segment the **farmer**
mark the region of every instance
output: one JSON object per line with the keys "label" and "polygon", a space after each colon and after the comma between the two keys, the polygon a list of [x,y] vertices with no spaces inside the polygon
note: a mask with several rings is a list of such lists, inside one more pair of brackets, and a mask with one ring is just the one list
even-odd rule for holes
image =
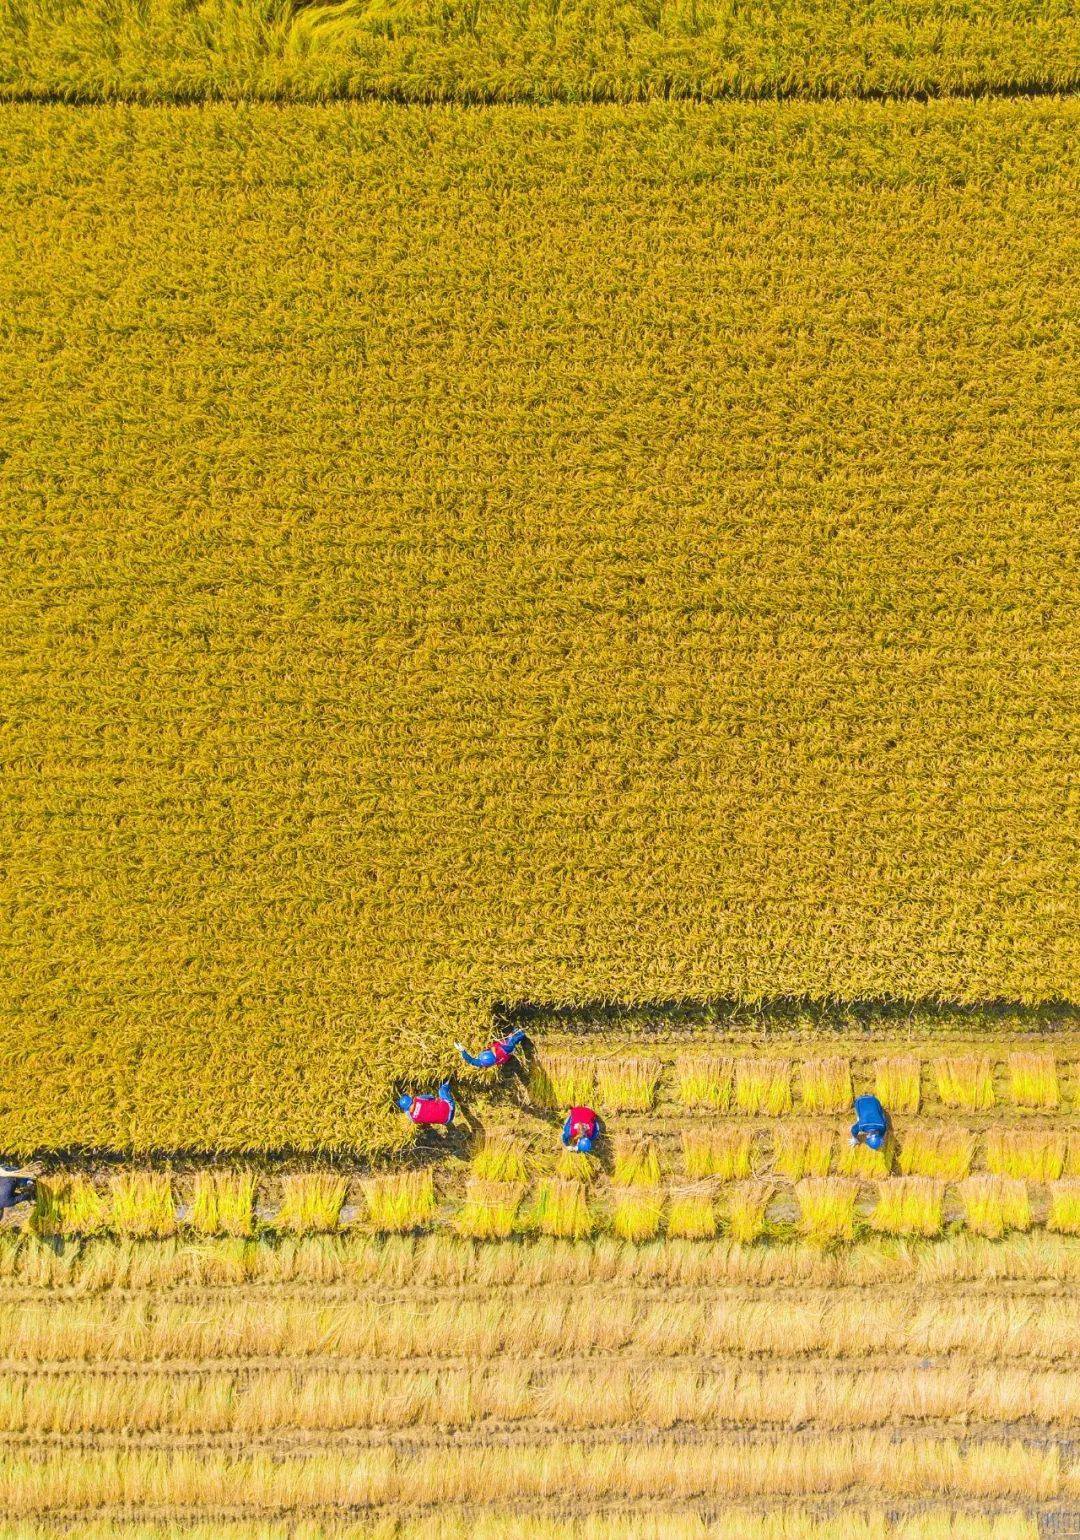
{"label": "farmer", "polygon": [[871,1095],[864,1095],[855,1098],[854,1105],[856,1120],[851,1129],[851,1146],[855,1147],[864,1139],[867,1146],[873,1150],[880,1150],[885,1142],[888,1129],[886,1113],[879,1099]]}
{"label": "farmer", "polygon": [[413,1095],[403,1094],[397,1097],[397,1105],[415,1124],[425,1124],[450,1125],[454,1119],[456,1107],[449,1081],[443,1081],[435,1095]]}
{"label": "farmer", "polygon": [[0,1157],[0,1212],[23,1201],[32,1201],[35,1195],[35,1181],[33,1173],[28,1170],[18,1168],[4,1157]]}
{"label": "farmer", "polygon": [[570,1111],[562,1130],[562,1144],[577,1153],[586,1154],[591,1152],[599,1131],[599,1121],[596,1113],[591,1109],[584,1107],[574,1107]]}
{"label": "farmer", "polygon": [[460,1043],[454,1043],[466,1063],[476,1068],[487,1069],[504,1065],[513,1055],[515,1051],[526,1035],[525,1031],[518,1029],[503,1039],[494,1041],[477,1055],[472,1054]]}

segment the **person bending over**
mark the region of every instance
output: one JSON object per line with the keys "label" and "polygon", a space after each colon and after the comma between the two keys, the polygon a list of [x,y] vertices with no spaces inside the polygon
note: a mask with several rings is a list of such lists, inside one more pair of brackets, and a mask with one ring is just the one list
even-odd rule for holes
{"label": "person bending over", "polygon": [[591,1152],[599,1132],[599,1121],[596,1113],[591,1109],[584,1107],[574,1107],[570,1111],[562,1129],[562,1144],[576,1153],[587,1154]]}
{"label": "person bending over", "polygon": [[434,1095],[418,1095],[402,1094],[397,1097],[397,1106],[414,1124],[450,1125],[454,1119],[456,1106],[449,1081],[444,1081]]}
{"label": "person bending over", "polygon": [[477,1055],[472,1054],[460,1043],[454,1043],[465,1062],[475,1068],[488,1069],[501,1066],[508,1062],[526,1035],[525,1031],[518,1029],[503,1039],[494,1041]]}
{"label": "person bending over", "polygon": [[856,1120],[851,1129],[851,1142],[852,1148],[864,1140],[869,1149],[880,1150],[885,1142],[888,1130],[887,1116],[879,1098],[869,1095],[855,1097],[854,1104]]}

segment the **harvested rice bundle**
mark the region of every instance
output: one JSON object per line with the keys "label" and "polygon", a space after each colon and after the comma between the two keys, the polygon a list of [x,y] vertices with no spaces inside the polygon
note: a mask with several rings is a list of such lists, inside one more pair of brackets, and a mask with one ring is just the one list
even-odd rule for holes
{"label": "harvested rice bundle", "polygon": [[891,1171],[895,1153],[895,1141],[890,1133],[881,1149],[873,1150],[862,1140],[853,1146],[846,1129],[839,1139],[840,1148],[834,1164],[839,1175],[875,1180],[887,1177]]}
{"label": "harvested rice bundle", "polygon": [[921,1061],[916,1055],[903,1054],[891,1056],[878,1060],[875,1066],[875,1094],[889,1113],[915,1113],[919,1111],[921,1095]]}
{"label": "harvested rice bundle", "polygon": [[711,1239],[717,1235],[715,1192],[712,1183],[703,1183],[695,1187],[684,1187],[673,1190],[671,1194],[666,1225],[667,1235],[671,1238],[696,1239]]}
{"label": "harvested rice bundle", "polygon": [[729,1231],[732,1239],[743,1244],[749,1244],[757,1240],[765,1232],[767,1208],[776,1191],[775,1183],[768,1181],[746,1181],[732,1184],[725,1192],[727,1215]]}
{"label": "harvested rice bundle", "polygon": [[878,1183],[878,1199],[869,1221],[873,1228],[888,1234],[901,1235],[936,1236],[940,1233],[943,1223],[943,1203],[945,1186],[943,1182],[924,1177],[894,1177]]}
{"label": "harvested rice bundle", "polygon": [[578,1055],[552,1054],[543,1058],[535,1057],[529,1062],[529,1095],[537,1105],[552,1110],[564,1110],[575,1105],[587,1104],[593,1096],[595,1067],[593,1058]]}
{"label": "harvested rice bundle", "polygon": [[572,1149],[561,1149],[558,1154],[555,1164],[555,1174],[559,1179],[586,1183],[591,1182],[597,1177],[600,1168],[594,1158]]}
{"label": "harvested rice bundle", "polygon": [[429,1168],[391,1173],[370,1178],[361,1183],[372,1229],[381,1233],[405,1233],[422,1229],[433,1220],[436,1210],[433,1170]]}
{"label": "harvested rice bundle", "polygon": [[735,1062],[729,1057],[696,1054],[680,1056],[676,1061],[675,1071],[678,1098],[683,1105],[689,1107],[704,1107],[724,1112],[729,1108]]}
{"label": "harvested rice bundle", "polygon": [[1060,1094],[1056,1060],[1052,1052],[1026,1050],[1011,1053],[1008,1058],[1009,1094],[1015,1105],[1034,1108],[1055,1109],[1060,1105]]}
{"label": "harvested rice bundle", "polygon": [[207,1235],[228,1235],[236,1237],[248,1237],[254,1233],[256,1178],[252,1171],[203,1171],[196,1173],[189,1223],[196,1230]]}
{"label": "harvested rice bundle", "polygon": [[773,1166],[776,1173],[795,1182],[807,1176],[826,1176],[829,1171],[834,1143],[834,1131],[826,1125],[785,1122],[777,1125],[774,1136]]}
{"label": "harvested rice bundle", "polygon": [[1061,1177],[1065,1165],[1066,1149],[1066,1137],[1064,1132],[1041,1128],[991,1128],[986,1131],[986,1164],[990,1173],[1037,1181],[1051,1181]]}
{"label": "harvested rice bundle", "polygon": [[171,1175],[167,1172],[134,1171],[113,1174],[110,1181],[109,1226],[116,1234],[135,1239],[162,1238],[174,1235],[178,1226]]}
{"label": "harvested rice bundle", "polygon": [[1068,1179],[1051,1183],[1048,1188],[1050,1206],[1047,1226],[1049,1230],[1065,1234],[1080,1235],[1080,1180]]}
{"label": "harvested rice bundle", "polygon": [[753,1136],[749,1129],[729,1125],[706,1130],[685,1130],[682,1137],[685,1174],[692,1180],[712,1176],[728,1179],[749,1177],[752,1173]]}
{"label": "harvested rice bundle", "polygon": [[972,1054],[938,1057],[932,1061],[934,1076],[939,1098],[945,1106],[987,1111],[994,1103],[993,1066],[988,1056]]}
{"label": "harvested rice bundle", "polygon": [[997,1176],[971,1176],[958,1185],[957,1192],[964,1206],[966,1223],[969,1229],[988,1238],[998,1239],[1009,1229],[1028,1230],[1032,1223],[1031,1207],[1026,1185],[1023,1181]]}
{"label": "harvested rice bundle", "polygon": [[930,1124],[910,1126],[899,1139],[897,1162],[900,1173],[904,1175],[922,1175],[936,1177],[948,1181],[958,1180],[966,1176],[970,1170],[975,1146],[974,1136],[969,1130],[949,1125]]}
{"label": "harvested rice bundle", "polygon": [[590,1235],[594,1227],[594,1219],[587,1200],[585,1186],[581,1182],[547,1178],[540,1180],[530,1220],[533,1226],[545,1235],[573,1239],[580,1239]]}
{"label": "harvested rice bundle", "polygon": [[528,1176],[526,1147],[520,1139],[505,1131],[497,1131],[486,1136],[483,1143],[472,1158],[471,1171],[478,1178],[498,1182],[522,1182]]}
{"label": "harvested rice bundle", "polygon": [[612,1183],[617,1186],[630,1187],[657,1187],[661,1179],[660,1161],[655,1145],[649,1140],[644,1141],[623,1139],[616,1143],[613,1160]]}
{"label": "harvested rice bundle", "polygon": [[800,1084],[803,1107],[807,1112],[836,1112],[845,1110],[852,1105],[852,1086],[850,1064],[847,1059],[837,1056],[806,1060],[800,1067]]}
{"label": "harvested rice bundle", "polygon": [[282,1180],[282,1202],[271,1224],[275,1230],[299,1234],[330,1233],[338,1230],[348,1185],[347,1177],[331,1172],[305,1172],[288,1175]]}
{"label": "harvested rice bundle", "polygon": [[468,1180],[463,1206],[454,1218],[454,1227],[462,1236],[482,1240],[506,1239],[512,1234],[525,1190],[524,1182],[494,1181],[472,1175]]}
{"label": "harvested rice bundle", "polygon": [[791,1111],[792,1105],[791,1082],[791,1061],[786,1059],[756,1059],[744,1058],[736,1061],[734,1083],[736,1108],[746,1113],[779,1116]]}
{"label": "harvested rice bundle", "polygon": [[612,1111],[647,1111],[652,1107],[662,1068],[660,1060],[649,1057],[627,1057],[613,1056],[596,1062],[597,1097],[600,1108]]}
{"label": "harvested rice bundle", "polygon": [[659,1190],[653,1187],[628,1187],[617,1189],[614,1196],[613,1228],[618,1237],[634,1242],[641,1242],[655,1238],[660,1227],[663,1204],[663,1197]]}
{"label": "harvested rice bundle", "polygon": [[34,1205],[28,1222],[31,1232],[42,1237],[63,1236],[89,1236],[101,1233],[106,1228],[106,1204],[87,1175],[76,1174],[37,1179]]}
{"label": "harvested rice bundle", "polygon": [[824,1178],[806,1178],[796,1184],[795,1192],[800,1208],[799,1230],[813,1243],[824,1244],[841,1239],[852,1240],[854,1232],[855,1206],[860,1188],[856,1182],[834,1177]]}

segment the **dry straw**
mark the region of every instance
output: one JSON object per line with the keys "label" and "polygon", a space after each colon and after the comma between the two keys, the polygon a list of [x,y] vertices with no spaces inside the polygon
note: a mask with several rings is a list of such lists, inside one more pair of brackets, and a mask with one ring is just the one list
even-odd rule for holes
{"label": "dry straw", "polygon": [[615,1186],[632,1187],[636,1186],[657,1187],[661,1180],[661,1168],[658,1152],[653,1142],[628,1139],[622,1139],[616,1142],[613,1157],[612,1181]]}
{"label": "dry straw", "polygon": [[773,1165],[776,1174],[796,1182],[806,1176],[825,1176],[829,1172],[834,1143],[834,1132],[830,1126],[785,1122],[777,1125],[774,1135]]}
{"label": "dry straw", "polygon": [[1032,1223],[1032,1213],[1027,1187],[1023,1181],[997,1176],[973,1176],[958,1185],[957,1192],[964,1207],[965,1221],[969,1229],[980,1235],[993,1239],[999,1238],[1008,1230],[1028,1230]]}
{"label": "dry straw", "polygon": [[943,1221],[944,1183],[926,1177],[896,1177],[879,1183],[877,1202],[869,1221],[872,1227],[886,1234],[901,1235],[936,1236],[941,1232]]}
{"label": "dry straw", "polygon": [[177,1215],[171,1176],[168,1172],[131,1171],[114,1174],[110,1180],[109,1225],[116,1234],[135,1239],[162,1238],[173,1235],[177,1229]]}
{"label": "dry straw", "polygon": [[338,1229],[348,1186],[347,1178],[332,1172],[292,1173],[282,1179],[282,1201],[271,1225],[277,1231],[297,1234],[314,1233],[332,1233]]}
{"label": "dry straw", "polygon": [[462,1207],[454,1219],[454,1225],[460,1235],[483,1240],[506,1239],[513,1233],[525,1188],[522,1182],[497,1181],[471,1176],[468,1182]]}
{"label": "dry straw", "polygon": [[530,1222],[544,1235],[569,1239],[581,1239],[591,1234],[594,1227],[594,1217],[587,1200],[586,1189],[582,1182],[546,1177],[539,1182]]}
{"label": "dry straw", "polygon": [[993,1066],[989,1056],[971,1054],[938,1057],[932,1060],[934,1078],[939,1098],[945,1106],[975,1110],[988,1110],[994,1103]]}
{"label": "dry straw", "polygon": [[736,1060],[734,1083],[735,1106],[744,1113],[777,1116],[790,1112],[792,1107],[791,1080],[791,1062],[785,1059],[758,1059],[746,1058]]}
{"label": "dry straw", "polygon": [[970,1170],[975,1148],[975,1138],[969,1130],[946,1124],[910,1125],[899,1138],[897,1164],[901,1175],[920,1175],[936,1177],[948,1181],[962,1179]]}
{"label": "dry straw", "polygon": [[716,1055],[695,1054],[678,1056],[675,1067],[677,1097],[683,1105],[692,1108],[706,1108],[718,1111],[727,1111],[730,1105],[734,1068],[733,1059]]}
{"label": "dry straw", "polygon": [[1080,1235],[1080,1180],[1068,1179],[1051,1183],[1048,1188],[1049,1204],[1049,1212],[1047,1226],[1050,1231],[1070,1235]]}
{"label": "dry straw", "polygon": [[1063,1132],[1046,1129],[1024,1128],[992,1128],[987,1130],[985,1138],[986,1164],[990,1173],[1042,1182],[1055,1180],[1063,1174],[1066,1152],[1066,1137]]}
{"label": "dry straw", "polygon": [[753,1138],[751,1131],[745,1128],[731,1125],[704,1130],[685,1129],[682,1136],[684,1166],[687,1177],[692,1180],[713,1176],[725,1179],[745,1178],[752,1174]]}
{"label": "dry straw", "polygon": [[668,1210],[666,1228],[668,1237],[674,1239],[705,1240],[714,1238],[718,1231],[714,1188],[712,1183],[703,1183],[695,1187],[680,1187],[672,1190]]}
{"label": "dry straw", "polygon": [[1009,1094],[1015,1105],[1040,1109],[1056,1109],[1059,1105],[1060,1095],[1056,1060],[1051,1052],[1025,1050],[1011,1053],[1008,1058]]}
{"label": "dry straw", "polygon": [[371,1225],[376,1232],[393,1233],[411,1232],[427,1227],[435,1217],[436,1207],[433,1170],[428,1168],[392,1173],[367,1179],[361,1184]]}
{"label": "dry straw", "polygon": [[482,1144],[473,1157],[471,1164],[472,1173],[478,1178],[498,1182],[524,1182],[528,1175],[528,1164],[526,1147],[522,1141],[507,1131],[496,1131],[486,1136]]}
{"label": "dry straw", "polygon": [[824,1244],[840,1240],[852,1240],[854,1232],[855,1209],[859,1188],[856,1182],[840,1178],[806,1178],[796,1184],[795,1191],[800,1210],[799,1227],[808,1240],[815,1244]]}
{"label": "dry straw", "polygon": [[536,1104],[550,1110],[566,1110],[573,1106],[588,1104],[593,1095],[595,1080],[595,1061],[590,1057],[566,1054],[551,1054],[543,1058],[533,1057],[529,1067],[529,1095]]}
{"label": "dry straw", "polygon": [[898,1054],[878,1060],[875,1066],[875,1092],[885,1108],[892,1114],[913,1114],[919,1112],[921,1095],[921,1062],[917,1055],[909,1054]]}
{"label": "dry straw", "polygon": [[598,1061],[596,1067],[597,1096],[601,1108],[613,1111],[646,1111],[652,1107],[662,1068],[660,1060],[649,1057],[627,1057],[613,1056]]}
{"label": "dry straw", "polygon": [[254,1233],[255,1217],[256,1175],[248,1170],[221,1171],[203,1170],[196,1174],[188,1224],[202,1234],[248,1237]]}
{"label": "dry straw", "polygon": [[627,1187],[614,1190],[613,1228],[616,1235],[623,1239],[634,1242],[641,1242],[655,1238],[659,1231],[663,1206],[663,1196],[655,1187]]}
{"label": "dry straw", "polygon": [[29,1230],[40,1236],[92,1236],[106,1229],[107,1215],[105,1202],[88,1176],[77,1175],[39,1178],[36,1184],[35,1203],[29,1219]]}
{"label": "dry straw", "polygon": [[725,1206],[729,1232],[732,1239],[742,1244],[751,1244],[765,1234],[767,1209],[776,1191],[775,1183],[768,1181],[745,1181],[731,1184],[725,1191]]}
{"label": "dry straw", "polygon": [[852,1086],[850,1064],[846,1058],[836,1056],[804,1061],[799,1068],[800,1091],[804,1110],[808,1112],[839,1112],[852,1105]]}

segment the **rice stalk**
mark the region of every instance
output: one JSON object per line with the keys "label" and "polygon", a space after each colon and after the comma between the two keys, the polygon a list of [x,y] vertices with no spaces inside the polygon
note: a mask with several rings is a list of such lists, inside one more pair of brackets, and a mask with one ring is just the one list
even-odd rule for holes
{"label": "rice stalk", "polygon": [[546,1178],[539,1182],[530,1222],[544,1235],[572,1239],[581,1239],[591,1234],[594,1227],[594,1218],[586,1197],[584,1185],[577,1181]]}
{"label": "rice stalk", "polygon": [[431,1223],[436,1213],[434,1174],[430,1166],[421,1169],[396,1172],[369,1178],[361,1184],[372,1228],[379,1233],[404,1233],[420,1230]]}
{"label": "rice stalk", "polygon": [[1028,1230],[1033,1222],[1027,1186],[1023,1181],[999,1176],[971,1176],[957,1186],[957,1193],[963,1203],[967,1227],[976,1233],[991,1239],[998,1239],[1008,1230]]}
{"label": "rice stalk", "polygon": [[497,1182],[521,1182],[527,1180],[528,1172],[526,1147],[520,1139],[505,1130],[488,1134],[471,1160],[471,1171],[477,1178]]}
{"label": "rice stalk", "polygon": [[663,1206],[663,1196],[656,1187],[625,1187],[614,1190],[613,1228],[616,1235],[623,1239],[637,1243],[654,1239],[659,1231]]}
{"label": "rice stalk", "polygon": [[734,1082],[735,1104],[739,1110],[749,1114],[779,1116],[792,1110],[791,1080],[791,1062],[785,1059],[757,1059],[741,1058],[736,1061]]}
{"label": "rice stalk", "polygon": [[597,1096],[601,1108],[613,1111],[647,1111],[652,1107],[662,1067],[660,1060],[649,1057],[628,1057],[612,1056],[598,1061],[596,1065]]}
{"label": "rice stalk", "polygon": [[991,1173],[1040,1182],[1052,1181],[1060,1178],[1064,1170],[1066,1151],[1066,1137],[1062,1131],[1025,1128],[991,1128],[986,1131],[985,1142],[987,1168]]}
{"label": "rice stalk", "polygon": [[731,1184],[725,1191],[727,1223],[731,1239],[741,1244],[751,1244],[765,1233],[767,1208],[776,1192],[775,1182],[767,1181],[745,1181]]}
{"label": "rice stalk", "polygon": [[795,1185],[795,1194],[800,1210],[799,1227],[802,1234],[813,1244],[827,1244],[837,1240],[852,1240],[854,1232],[855,1206],[859,1190],[857,1182],[829,1176],[828,1178],[805,1178]]}
{"label": "rice stalk", "polygon": [[458,1234],[478,1240],[507,1239],[513,1232],[526,1186],[521,1182],[497,1181],[471,1175],[467,1184],[463,1205],[453,1220]]}
{"label": "rice stalk", "polygon": [[925,1177],[895,1177],[878,1183],[878,1201],[869,1219],[871,1227],[884,1233],[898,1235],[937,1236],[942,1230],[943,1218],[944,1183]]}
{"label": "rice stalk", "polygon": [[808,1112],[836,1112],[846,1110],[852,1103],[852,1086],[850,1064],[848,1060],[838,1055],[804,1061],[800,1066],[800,1084],[803,1109]]}
{"label": "rice stalk", "polygon": [[107,1216],[105,1202],[89,1178],[82,1174],[37,1178],[34,1205],[28,1221],[30,1232],[42,1237],[63,1236],[92,1236],[106,1229]]}
{"label": "rice stalk", "polygon": [[713,1176],[725,1179],[745,1178],[752,1174],[753,1135],[748,1129],[728,1125],[708,1130],[684,1130],[682,1138],[685,1173],[692,1180]]}
{"label": "rice stalk", "polygon": [[613,1157],[612,1181],[615,1186],[628,1187],[657,1187],[661,1180],[661,1170],[659,1157],[655,1144],[651,1141],[621,1139],[616,1142]]}
{"label": "rice stalk", "polygon": [[715,1194],[711,1184],[703,1185],[695,1189],[684,1187],[673,1190],[670,1197],[666,1223],[666,1232],[669,1238],[679,1238],[691,1240],[713,1239],[717,1233]]}
{"label": "rice stalk", "polygon": [[178,1226],[171,1175],[167,1172],[131,1171],[116,1173],[110,1178],[109,1226],[116,1234],[137,1239],[162,1238],[174,1235]]}
{"label": "rice stalk", "polygon": [[1053,1182],[1048,1186],[1049,1208],[1047,1227],[1050,1231],[1070,1235],[1080,1235],[1080,1181],[1074,1178]]}
{"label": "rice stalk", "polygon": [[881,1149],[874,1150],[862,1140],[853,1145],[849,1136],[841,1136],[839,1141],[840,1146],[834,1164],[838,1175],[870,1180],[880,1180],[890,1175],[895,1154],[894,1136],[890,1133]]}
{"label": "rice stalk", "polygon": [[560,1179],[586,1183],[591,1182],[597,1177],[599,1170],[598,1164],[593,1156],[567,1148],[562,1148],[556,1157],[555,1174]]}
{"label": "rice stalk", "polygon": [[936,1057],[932,1061],[933,1072],[939,1098],[944,1106],[987,1111],[994,1103],[993,1066],[988,1056],[971,1054]]}
{"label": "rice stalk", "polygon": [[332,1233],[338,1230],[348,1187],[347,1178],[331,1172],[291,1173],[282,1179],[282,1200],[271,1226],[278,1231],[297,1234],[316,1233]]}
{"label": "rice stalk", "polygon": [[201,1170],[196,1174],[190,1211],[187,1223],[201,1234],[249,1237],[255,1232],[255,1213],[256,1177],[253,1172],[244,1170],[230,1171]]}
{"label": "rice stalk", "polygon": [[593,1095],[595,1075],[595,1062],[591,1057],[567,1054],[550,1054],[543,1058],[535,1057],[529,1063],[529,1096],[536,1104],[550,1110],[566,1110],[575,1105],[588,1105]]}
{"label": "rice stalk", "polygon": [[694,1054],[678,1056],[675,1067],[677,1094],[682,1105],[693,1108],[706,1108],[717,1111],[727,1111],[730,1105],[734,1066],[732,1058],[714,1055]]}
{"label": "rice stalk", "polygon": [[1011,1053],[1008,1058],[1009,1094],[1014,1103],[1019,1106],[1044,1109],[1056,1109],[1060,1104],[1060,1094],[1056,1060],[1052,1052],[1026,1050]]}
{"label": "rice stalk", "polygon": [[921,1093],[921,1062],[917,1055],[909,1054],[899,1054],[879,1059],[875,1066],[875,1094],[890,1114],[901,1113],[912,1114],[919,1112]]}
{"label": "rice stalk", "polygon": [[975,1148],[975,1138],[969,1130],[948,1125],[937,1124],[908,1127],[898,1141],[897,1165],[901,1175],[919,1175],[935,1177],[948,1181],[958,1180],[966,1176],[970,1170]]}
{"label": "rice stalk", "polygon": [[805,1176],[825,1176],[829,1172],[834,1142],[834,1133],[830,1126],[785,1122],[777,1125],[774,1135],[773,1167],[776,1173],[796,1182]]}

